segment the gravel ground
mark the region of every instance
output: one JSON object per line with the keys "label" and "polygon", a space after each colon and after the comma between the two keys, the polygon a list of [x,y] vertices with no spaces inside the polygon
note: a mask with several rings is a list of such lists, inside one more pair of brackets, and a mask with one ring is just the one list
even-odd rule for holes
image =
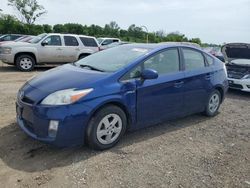
{"label": "gravel ground", "polygon": [[170,121],[160,125],[135,132],[126,134],[117,146],[109,150],[102,152],[93,151],[85,147],[65,149],[53,148],[33,140],[26,136],[17,126],[15,120],[15,99],[17,91],[28,78],[48,69],[41,68],[29,73],[18,72],[14,67],[0,64],[0,179],[1,187],[103,187],[158,187],[213,187],[250,187],[250,94],[236,91],[229,91],[218,115],[213,118],[208,118],[198,114],[181,119]]}

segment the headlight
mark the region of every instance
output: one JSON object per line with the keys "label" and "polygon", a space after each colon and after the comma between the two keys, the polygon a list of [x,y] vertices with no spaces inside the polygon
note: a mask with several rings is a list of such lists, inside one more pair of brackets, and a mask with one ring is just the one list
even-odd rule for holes
{"label": "headlight", "polygon": [[41,104],[46,105],[65,105],[73,103],[77,101],[81,98],[87,95],[88,94],[94,90],[91,87],[90,89],[78,90],[73,89],[69,89],[57,91],[47,96],[41,103]]}
{"label": "headlight", "polygon": [[248,74],[244,76],[243,79],[250,79],[250,74]]}
{"label": "headlight", "polygon": [[11,48],[9,47],[3,47],[1,50],[2,54],[11,54]]}

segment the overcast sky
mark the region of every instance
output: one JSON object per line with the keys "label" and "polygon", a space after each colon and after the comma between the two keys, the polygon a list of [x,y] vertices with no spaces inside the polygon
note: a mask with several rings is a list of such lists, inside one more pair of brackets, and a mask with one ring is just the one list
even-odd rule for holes
{"label": "overcast sky", "polygon": [[[102,26],[111,21],[116,21],[122,29],[127,29],[131,24],[135,24],[138,26],[145,25],[151,31],[164,30],[166,33],[174,31],[178,31],[185,34],[188,38],[199,37],[204,42],[213,43],[234,42],[246,42],[250,43],[250,0],[37,0],[44,6],[48,13],[36,22],[40,24],[51,24],[66,23],[70,22],[90,25],[95,24]],[[14,14],[13,8],[7,6],[7,0],[1,0],[0,7],[4,13]]]}

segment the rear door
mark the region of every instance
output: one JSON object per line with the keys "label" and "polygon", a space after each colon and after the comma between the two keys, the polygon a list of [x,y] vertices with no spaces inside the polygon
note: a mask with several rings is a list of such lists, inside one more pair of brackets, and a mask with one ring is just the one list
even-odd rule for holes
{"label": "rear door", "polygon": [[183,83],[184,73],[180,69],[180,65],[179,52],[177,48],[171,48],[160,52],[150,58],[143,63],[143,69],[153,69],[157,71],[160,76],[156,79],[150,80],[146,80],[142,83],[137,85],[137,119],[139,127],[143,127],[157,123],[162,121],[168,119],[174,118],[181,115],[183,107]]}
{"label": "rear door", "polygon": [[190,48],[184,47],[186,48],[182,48],[182,58],[184,63],[184,67],[185,71],[184,72],[185,76],[184,83],[184,108],[186,112],[186,114],[190,114],[202,111],[205,107],[208,97],[212,89],[213,70],[211,66],[208,66],[203,54],[199,51],[192,48]]}
{"label": "rear door", "polygon": [[73,62],[77,60],[78,60],[78,58],[80,51],[80,46],[79,42],[75,36],[65,36],[63,37],[64,41],[64,45],[65,44],[62,49],[63,56],[64,62]]}

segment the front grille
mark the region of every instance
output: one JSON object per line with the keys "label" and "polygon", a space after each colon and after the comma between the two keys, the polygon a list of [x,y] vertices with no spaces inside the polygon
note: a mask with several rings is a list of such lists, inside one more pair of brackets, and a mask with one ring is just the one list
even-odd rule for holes
{"label": "front grille", "polygon": [[34,131],[33,124],[28,121],[24,120],[23,119],[24,125],[30,132],[34,133]]}
{"label": "front grille", "polygon": [[243,86],[239,84],[229,83],[229,87],[232,88],[239,89],[243,89]]}

